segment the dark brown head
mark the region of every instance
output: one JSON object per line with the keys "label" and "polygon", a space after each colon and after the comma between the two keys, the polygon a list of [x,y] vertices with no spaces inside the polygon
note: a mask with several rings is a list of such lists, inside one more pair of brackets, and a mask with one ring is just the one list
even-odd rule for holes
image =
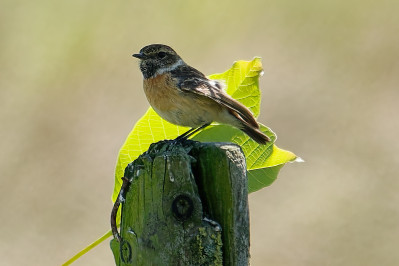
{"label": "dark brown head", "polygon": [[175,68],[179,65],[184,64],[184,63],[178,54],[170,47],[166,45],[158,44],[153,44],[146,46],[140,50],[139,54],[133,54],[133,57],[140,59],[140,68],[143,75],[145,79],[149,78],[154,77],[167,71],[173,70]]}

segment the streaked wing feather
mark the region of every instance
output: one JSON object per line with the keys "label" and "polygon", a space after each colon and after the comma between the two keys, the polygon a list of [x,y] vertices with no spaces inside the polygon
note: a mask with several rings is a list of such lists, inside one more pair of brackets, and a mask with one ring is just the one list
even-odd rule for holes
{"label": "streaked wing feather", "polygon": [[211,81],[203,74],[194,68],[186,65],[183,65],[172,71],[172,78],[176,79],[179,87],[182,91],[190,93],[194,93],[198,95],[205,96],[227,107],[230,111],[235,112],[232,114],[243,122],[249,124],[257,128],[259,127],[251,112],[242,104],[232,98],[224,92],[221,84],[217,81]]}

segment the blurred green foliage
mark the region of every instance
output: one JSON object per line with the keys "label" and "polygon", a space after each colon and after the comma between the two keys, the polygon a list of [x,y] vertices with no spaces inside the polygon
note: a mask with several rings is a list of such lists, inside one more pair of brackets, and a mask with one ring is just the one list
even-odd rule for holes
{"label": "blurred green foliage", "polygon": [[[1,205],[0,256],[4,265],[57,265],[76,252],[76,247],[84,246],[107,228],[116,156],[127,133],[148,107],[141,85],[141,76],[131,55],[148,43],[165,43],[175,48],[185,61],[205,73],[215,73],[236,59],[262,56],[265,72],[260,84],[263,93],[259,121],[270,126],[279,134],[278,144],[295,151],[306,159],[306,165],[283,168],[285,178],[279,179],[267,191],[251,195],[251,265],[322,265],[327,262],[333,265],[397,265],[399,261],[397,250],[399,235],[398,188],[399,143],[397,137],[398,128],[399,70],[399,2],[393,0],[371,1],[348,0],[262,1],[122,1],[27,1],[2,0],[0,14],[0,170]],[[82,259],[81,265],[110,265],[114,260],[107,244]]]}

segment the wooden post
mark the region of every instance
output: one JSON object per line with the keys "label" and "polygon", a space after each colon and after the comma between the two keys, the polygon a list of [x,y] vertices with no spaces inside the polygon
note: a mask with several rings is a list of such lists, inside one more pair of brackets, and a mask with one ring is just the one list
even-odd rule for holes
{"label": "wooden post", "polygon": [[172,145],[171,141],[163,141],[151,145],[148,151],[143,154],[126,168],[125,177],[130,180],[130,185],[127,189],[125,199],[122,203],[122,212],[120,240],[115,239],[111,240],[111,248],[114,254],[116,265],[234,265],[240,266],[249,264],[249,224],[248,201],[245,158],[239,146],[225,143],[203,143],[191,141],[187,141],[182,144]]}

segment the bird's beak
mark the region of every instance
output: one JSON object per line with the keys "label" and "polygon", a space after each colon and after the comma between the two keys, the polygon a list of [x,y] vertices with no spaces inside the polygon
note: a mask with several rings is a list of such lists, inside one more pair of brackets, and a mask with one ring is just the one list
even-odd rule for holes
{"label": "bird's beak", "polygon": [[133,54],[132,56],[142,60],[146,58],[146,56],[144,54],[140,53],[138,54]]}

